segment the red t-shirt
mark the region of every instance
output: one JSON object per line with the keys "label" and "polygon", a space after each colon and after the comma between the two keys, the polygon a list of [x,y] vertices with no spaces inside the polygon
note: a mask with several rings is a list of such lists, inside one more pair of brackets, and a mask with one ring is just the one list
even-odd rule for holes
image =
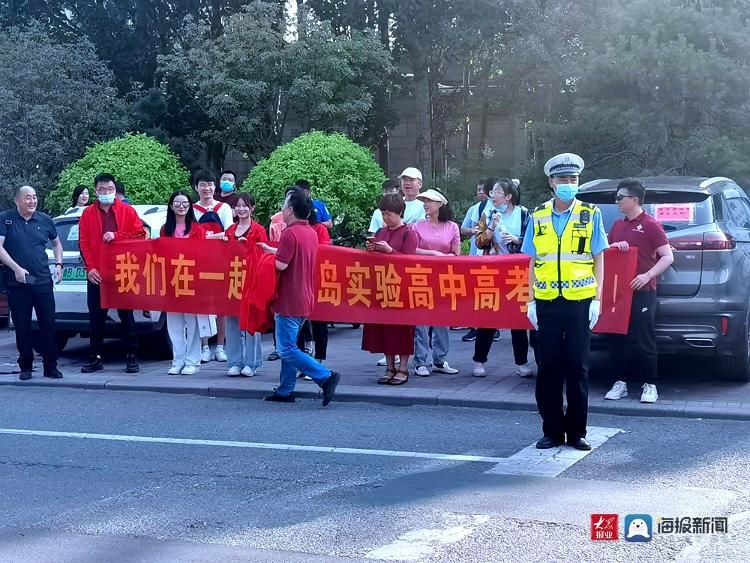
{"label": "red t-shirt", "polygon": [[333,243],[332,242],[329,232],[326,226],[320,223],[315,224],[311,226],[316,233],[318,239],[318,243],[322,245],[323,244],[329,245]]}
{"label": "red t-shirt", "polygon": [[225,232],[225,236],[230,239],[246,238],[248,243],[253,244],[259,242],[268,242],[268,238],[265,230],[261,225],[254,221],[253,221],[247,231],[238,233],[236,231],[240,228],[238,223],[235,223],[228,228]]}
{"label": "red t-shirt", "polygon": [[282,233],[276,257],[278,261],[289,265],[286,269],[279,272],[277,287],[277,298],[274,309],[276,313],[284,316],[299,317],[306,317],[310,315],[313,309],[315,301],[314,290],[314,277],[317,261],[318,237],[315,231],[309,226],[308,221],[301,220],[290,224]]}
{"label": "red t-shirt", "polygon": [[[644,211],[637,217],[631,220],[626,218],[616,221],[610,230],[608,237],[610,243],[626,241],[629,245],[638,249],[637,275],[643,274],[650,270],[659,260],[656,250],[660,247],[669,244],[666,234],[662,226],[654,218]],[[657,278],[652,278],[649,284],[644,286],[643,290],[655,290],[657,285]]]}

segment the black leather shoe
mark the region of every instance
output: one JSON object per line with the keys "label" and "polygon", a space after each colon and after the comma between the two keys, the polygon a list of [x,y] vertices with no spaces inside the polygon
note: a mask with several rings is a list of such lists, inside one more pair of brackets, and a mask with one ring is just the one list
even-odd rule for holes
{"label": "black leather shoe", "polygon": [[131,374],[138,373],[140,370],[138,362],[135,354],[128,354],[126,358],[126,366],[125,373]]}
{"label": "black leather shoe", "polygon": [[28,380],[32,378],[32,373],[29,369],[28,371],[21,371],[19,375],[19,380],[23,381]]}
{"label": "black leather shoe", "polygon": [[294,403],[296,399],[293,393],[287,396],[282,396],[275,393],[274,394],[264,397],[264,401],[276,402],[289,403]]}
{"label": "black leather shoe", "polygon": [[81,373],[91,373],[103,370],[104,368],[102,360],[100,356],[93,356],[83,365],[81,369]]}
{"label": "black leather shoe", "polygon": [[63,378],[63,374],[56,368],[51,368],[53,369],[45,370],[45,371],[43,375],[47,378],[54,379],[59,379]]}
{"label": "black leather shoe", "polygon": [[276,361],[280,359],[280,354],[275,350],[271,352],[267,358],[268,361]]}
{"label": "black leather shoe", "polygon": [[501,335],[499,330],[495,330],[492,340],[493,342],[497,342],[501,340]]}
{"label": "black leather shoe", "polygon": [[476,329],[471,328],[463,337],[462,335],[462,341],[465,342],[471,342],[475,341],[477,336],[477,332]]}
{"label": "black leather shoe", "polygon": [[561,446],[564,442],[563,438],[558,438],[547,436],[545,436],[536,442],[536,449],[548,449]]}
{"label": "black leather shoe", "polygon": [[337,372],[333,371],[327,380],[325,380],[321,386],[321,388],[323,391],[323,397],[322,406],[327,406],[332,400],[334,398],[337,386],[340,380],[341,375]]}
{"label": "black leather shoe", "polygon": [[587,451],[592,449],[591,444],[583,437],[573,439],[569,439],[567,442],[568,445],[578,450]]}

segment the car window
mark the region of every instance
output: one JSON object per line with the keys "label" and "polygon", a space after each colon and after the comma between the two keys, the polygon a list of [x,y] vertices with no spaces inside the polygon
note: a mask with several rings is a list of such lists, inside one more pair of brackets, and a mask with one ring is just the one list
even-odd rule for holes
{"label": "car window", "polygon": [[750,229],[750,205],[746,199],[741,197],[733,197],[725,199],[729,215],[733,222],[739,227],[745,229]]}
{"label": "car window", "polygon": [[75,252],[79,252],[79,227],[78,220],[67,220],[63,219],[55,223],[59,238],[63,247],[63,251]]}
{"label": "car window", "polygon": [[[712,200],[705,194],[699,192],[681,193],[677,194],[664,190],[648,192],[646,197],[647,203],[643,206],[645,211],[651,215],[662,224],[665,230],[669,232],[676,231],[699,225],[712,223],[714,219]],[[605,229],[608,233],[615,221],[624,217],[614,201],[615,192],[578,193],[578,199],[587,202],[596,204],[601,210]]]}

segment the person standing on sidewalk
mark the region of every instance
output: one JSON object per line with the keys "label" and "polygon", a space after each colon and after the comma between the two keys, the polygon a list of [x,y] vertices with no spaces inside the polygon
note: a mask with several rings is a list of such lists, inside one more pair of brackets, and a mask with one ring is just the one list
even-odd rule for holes
{"label": "person standing on sidewalk", "polygon": [[287,193],[282,212],[287,227],[282,233],[277,250],[264,243],[257,243],[264,251],[275,254],[275,267],[278,272],[277,297],[274,307],[275,314],[274,318],[277,349],[281,358],[280,384],[272,395],[265,397],[266,401],[295,402],[296,371],[310,376],[314,382],[320,386],[323,392],[323,406],[327,406],[333,398],[341,376],[317,362],[297,347],[297,337],[302,326],[313,310],[315,302],[314,281],[317,265],[318,237],[307,221],[313,208],[310,198],[300,189],[296,187]]}
{"label": "person standing on sidewalk", "polygon": [[[461,234],[470,238],[470,247],[469,256],[475,256],[483,254],[478,249],[476,245],[476,235],[478,231],[480,219],[483,214],[488,202],[488,195],[484,188],[486,178],[482,178],[478,180],[476,188],[476,195],[478,202],[469,208],[461,225]],[[475,341],[477,336],[477,329],[471,327],[462,337],[462,341],[467,342]]]}
{"label": "person standing on sidewalk", "polygon": [[[250,334],[240,328],[240,318],[227,316],[226,321],[226,347],[228,359],[227,377],[253,377],[263,364],[261,341],[261,333]],[[235,240],[248,245],[254,245],[260,242],[269,242],[265,229],[258,223],[252,217],[256,204],[256,200],[251,194],[245,193],[237,194],[234,212],[238,221],[228,228],[225,233],[227,240]]]}
{"label": "person standing on sidewalk", "polygon": [[[600,210],[594,206],[576,200],[580,174],[584,167],[584,161],[577,154],[565,153],[551,158],[544,167],[554,197],[534,210],[531,224],[523,241],[522,252],[530,256],[529,277],[531,300],[528,304],[527,316],[539,335],[538,374],[536,385],[536,399],[539,412],[543,420],[543,436],[535,446],[540,449],[557,447],[566,442],[578,450],[590,450],[592,445],[586,440],[588,405],[588,369],[591,332],[599,319],[604,266],[603,253],[608,247]],[[563,407],[563,388],[567,399],[567,412]]]}
{"label": "person standing on sidewalk", "polygon": [[[459,256],[461,251],[459,226],[452,220],[453,216],[446,197],[438,190],[429,189],[417,196],[422,203],[427,218],[415,223],[412,228],[419,236],[419,243],[415,254],[426,256]],[[450,342],[448,326],[417,326],[415,330],[415,352],[414,356],[415,374],[420,377],[429,377],[428,357],[432,352],[432,370],[438,373],[455,374],[459,372],[447,363]]]}
{"label": "person standing on sidewalk", "polygon": [[[199,197],[199,202],[193,205],[195,217],[207,233],[219,233],[223,232],[232,225],[234,221],[232,209],[227,204],[214,199],[216,188],[216,178],[212,172],[203,170],[196,172],[193,178],[193,186]],[[209,346],[207,337],[201,338],[201,362],[206,363],[214,359],[219,362],[227,362],[227,356],[224,348],[225,340],[225,322],[223,316],[216,316],[216,347],[213,354]]]}
{"label": "person standing on sidewalk", "polygon": [[59,283],[62,278],[62,265],[63,249],[53,221],[48,215],[37,211],[38,200],[35,190],[29,186],[21,186],[13,192],[16,208],[0,213],[0,261],[10,270],[7,282],[9,308],[14,325],[20,372],[19,380],[29,380],[32,376],[34,353],[32,338],[32,311],[36,312],[39,329],[39,345],[43,360],[43,375],[48,378],[57,379],[64,377],[57,367],[58,351],[55,339],[55,302],[47,255],[45,249],[51,240],[55,259],[54,282]]}
{"label": "person standing on sidewalk", "polygon": [[627,253],[632,246],[638,249],[637,275],[630,283],[633,294],[628,335],[610,335],[611,349],[618,371],[622,376],[605,395],[605,399],[618,400],[627,396],[627,383],[637,377],[643,382],[640,402],[653,404],[659,398],[654,382],[657,378],[657,350],[654,325],[655,321],[657,277],[670,267],[674,260],[672,250],[663,227],[643,209],[646,192],[646,186],[638,179],[625,179],[618,184],[616,199],[618,206],[624,217],[614,223],[609,234],[610,246]]}
{"label": "person standing on sidewalk", "polygon": [[[94,180],[97,201],[84,210],[79,221],[79,244],[81,253],[87,272],[87,301],[89,313],[90,333],[90,358],[81,368],[81,373],[92,373],[104,369],[102,358],[104,331],[108,310],[101,307],[100,286],[102,279],[101,272],[101,258],[109,243],[115,241],[144,239],[146,235],[143,225],[134,208],[130,205],[119,202],[116,198],[116,180],[111,174],[103,173],[96,176]],[[132,310],[118,309],[118,314],[128,348],[126,359],[126,373],[132,374],[140,371],[136,355],[137,349],[137,333]]]}
{"label": "person standing on sidewalk", "polygon": [[[530,221],[530,212],[520,204],[520,193],[515,183],[509,179],[498,179],[489,194],[490,203],[480,220],[477,235],[477,246],[486,255],[505,255],[519,253]],[[536,371],[536,362],[528,362],[528,351],[530,341],[532,349],[536,350],[536,331],[531,331],[530,337],[526,329],[512,329],[511,333],[514,358],[517,368],[516,374],[522,377],[532,377]],[[485,364],[488,360],[488,355],[492,345],[495,329],[484,328],[478,329],[475,345],[473,376],[478,377],[486,377]]]}

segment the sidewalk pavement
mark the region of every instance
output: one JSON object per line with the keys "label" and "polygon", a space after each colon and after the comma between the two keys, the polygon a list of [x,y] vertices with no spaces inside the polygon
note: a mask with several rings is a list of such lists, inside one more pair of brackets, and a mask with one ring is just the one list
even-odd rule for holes
{"label": "sidewalk pavement", "polygon": [[[375,381],[385,370],[375,365],[379,357],[360,350],[361,332],[344,324],[330,330],[328,366],[343,374],[336,396],[337,401],[371,402],[393,405],[435,405],[535,411],[534,379],[522,379],[515,375],[509,332],[503,331],[501,341],[493,345],[485,379],[471,376],[473,344],[460,341],[464,331],[451,331],[451,350],[447,361],[460,372],[455,375],[433,374],[426,378],[411,376],[408,384],[398,387],[377,385]],[[590,412],[624,415],[750,420],[750,384],[715,380],[709,363],[696,361],[662,362],[658,384],[659,400],[654,404],[640,404],[640,382],[629,385],[629,396],[616,402],[602,399],[614,380],[606,355],[594,354],[590,390]],[[22,382],[17,379],[17,369],[0,371],[0,385],[34,386],[163,392],[238,398],[259,399],[270,393],[278,382],[279,362],[266,362],[254,378],[229,378],[225,376],[226,364],[213,362],[203,365],[199,374],[192,376],[167,376],[170,362],[143,361],[138,375],[124,375],[124,359],[105,360],[106,370],[93,374],[80,374],[80,366],[85,346],[85,340],[82,349],[64,352],[60,367],[65,376],[61,381],[42,378],[38,369],[32,380]],[[299,379],[295,395],[302,398],[319,398],[321,393],[316,384]],[[265,359],[272,350],[271,336],[265,335],[263,345]]]}

